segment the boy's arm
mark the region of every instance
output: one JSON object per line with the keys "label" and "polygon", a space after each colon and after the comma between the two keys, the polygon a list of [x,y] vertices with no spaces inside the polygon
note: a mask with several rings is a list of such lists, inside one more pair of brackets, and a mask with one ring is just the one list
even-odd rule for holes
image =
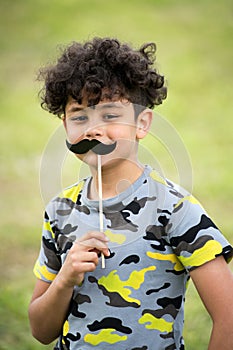
{"label": "boy's arm", "polygon": [[68,308],[73,291],[73,288],[64,288],[60,282],[59,278],[55,278],[55,280],[51,284],[38,279],[36,283],[31,301],[29,307],[29,317],[32,333],[33,336],[39,341],[44,344],[49,344],[58,337],[61,331],[68,309]]}
{"label": "boy's arm", "polygon": [[224,258],[221,256],[201,266],[190,272],[191,277],[203,302],[213,321],[213,326],[210,340],[208,350],[233,350],[233,307],[232,309],[233,301],[233,276]]}
{"label": "boy's arm", "polygon": [[107,256],[109,255],[109,251],[107,247],[107,238],[102,232],[88,232],[88,233],[75,242],[69,252],[62,267],[53,282],[49,283],[38,279],[33,294],[29,307],[29,318],[33,336],[43,344],[49,344],[59,336],[61,332],[63,324],[66,318],[74,286],[82,283],[86,272],[94,271],[98,263],[98,253],[102,252]]}

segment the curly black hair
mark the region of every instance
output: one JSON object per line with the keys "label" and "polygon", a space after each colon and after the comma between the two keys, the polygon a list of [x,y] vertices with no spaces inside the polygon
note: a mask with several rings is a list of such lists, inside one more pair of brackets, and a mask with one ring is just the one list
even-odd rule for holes
{"label": "curly black hair", "polygon": [[83,44],[74,42],[63,50],[55,65],[43,68],[39,71],[38,80],[43,81],[45,85],[40,92],[41,102],[42,108],[56,115],[60,118],[64,113],[68,98],[71,97],[78,101],[78,103],[82,103],[84,98],[88,106],[98,104],[100,100],[107,99],[111,100],[118,99],[126,99],[132,103],[151,108],[162,103],[162,100],[166,98],[167,94],[167,89],[164,83],[164,77],[159,74],[154,67],[156,46],[154,43],[147,43],[141,46],[140,50],[134,50],[127,44],[121,44],[117,39],[105,38],[95,38],[91,41],[88,41]]}

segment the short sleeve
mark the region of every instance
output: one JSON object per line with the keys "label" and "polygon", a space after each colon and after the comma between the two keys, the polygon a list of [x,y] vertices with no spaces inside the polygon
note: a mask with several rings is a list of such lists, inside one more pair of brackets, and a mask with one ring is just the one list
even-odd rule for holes
{"label": "short sleeve", "polygon": [[221,255],[223,256],[228,263],[232,259],[233,253],[233,249],[231,245],[216,226],[199,202],[192,196],[189,195],[180,200],[175,206],[169,221],[168,230],[171,245],[175,253],[185,269],[189,271],[210,261]]}
{"label": "short sleeve", "polygon": [[57,274],[61,267],[61,261],[60,257],[56,248],[55,237],[55,233],[52,228],[51,224],[52,220],[49,216],[48,211],[45,211],[43,227],[42,234],[42,239],[41,246],[38,258],[35,264],[33,271],[37,278],[50,283],[54,280]]}

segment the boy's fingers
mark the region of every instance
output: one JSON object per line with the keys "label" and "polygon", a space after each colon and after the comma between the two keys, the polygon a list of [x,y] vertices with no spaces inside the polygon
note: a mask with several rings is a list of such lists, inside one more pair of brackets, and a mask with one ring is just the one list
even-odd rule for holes
{"label": "boy's fingers", "polygon": [[88,239],[90,240],[81,241],[77,241],[76,243],[84,247],[88,249],[86,250],[94,249],[98,249],[96,250],[103,251],[104,249],[108,249],[107,244],[103,242],[96,239]]}
{"label": "boy's fingers", "polygon": [[107,242],[109,241],[108,237],[102,232],[96,231],[90,231],[88,232],[78,239],[79,242],[83,241],[93,238],[95,238],[102,241]]}
{"label": "boy's fingers", "polygon": [[90,249],[96,249],[100,251],[107,250],[108,250],[107,243],[109,240],[103,233],[94,231],[88,233],[82,237],[76,240],[75,243],[85,247],[89,250]]}
{"label": "boy's fingers", "polygon": [[110,256],[110,252],[108,248],[107,249],[103,249],[102,253],[103,251],[103,253],[106,257]]}

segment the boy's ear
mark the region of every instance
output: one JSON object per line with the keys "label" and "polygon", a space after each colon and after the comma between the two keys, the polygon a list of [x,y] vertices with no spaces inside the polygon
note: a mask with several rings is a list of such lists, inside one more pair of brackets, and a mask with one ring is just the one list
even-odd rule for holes
{"label": "boy's ear", "polygon": [[66,127],[67,128],[65,115],[63,115],[61,119],[62,119],[63,125],[66,131]]}
{"label": "boy's ear", "polygon": [[146,136],[150,129],[151,124],[152,122],[153,114],[152,110],[148,109],[146,109],[140,113],[137,119],[137,130],[136,135],[137,139],[142,139]]}

